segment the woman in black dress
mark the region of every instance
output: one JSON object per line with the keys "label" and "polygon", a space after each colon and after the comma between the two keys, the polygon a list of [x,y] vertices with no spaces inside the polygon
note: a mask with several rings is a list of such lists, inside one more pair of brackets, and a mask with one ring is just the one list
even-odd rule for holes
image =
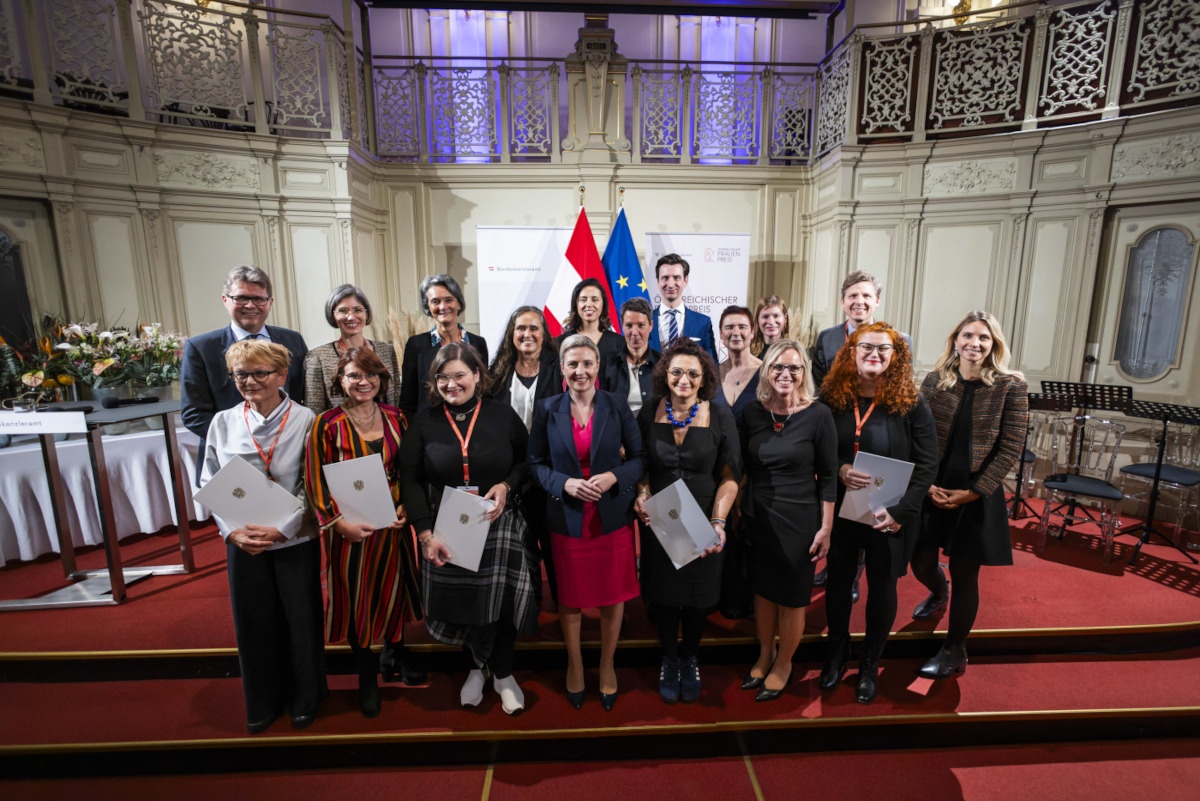
{"label": "woman in black dress", "polygon": [[621,352],[625,345],[623,337],[612,329],[611,313],[607,293],[603,284],[596,278],[588,278],[579,282],[573,290],[571,302],[571,311],[560,335],[553,340],[557,351],[565,339],[574,334],[583,334],[595,343],[599,349],[601,367],[611,355]]}
{"label": "woman in black dress", "polygon": [[821,386],[821,400],[833,410],[838,443],[838,503],[840,507],[846,490],[866,488],[873,476],[853,469],[856,454],[860,451],[915,464],[905,493],[896,504],[876,513],[874,525],[838,518],[834,525],[829,552],[826,600],[829,630],[827,658],[820,679],[821,690],[831,690],[840,682],[849,661],[849,632],[852,587],[857,573],[859,549],[864,550],[868,592],[865,639],[859,665],[856,698],[861,704],[869,704],[877,696],[878,664],[897,612],[896,580],[904,574],[916,542],[921,503],[935,476],[938,442],[931,412],[914,384],[910,349],[903,336],[886,323],[871,323],[853,331],[836,356]]}
{"label": "woman in black dress", "polygon": [[[665,351],[654,372],[654,399],[643,407],[637,419],[646,451],[647,474],[639,483],[639,493],[635,508],[641,520],[641,591],[650,618],[657,626],[663,651],[659,681],[660,697],[667,703],[696,701],[702,687],[696,655],[708,612],[719,604],[725,520],[737,494],[741,473],[738,435],[731,410],[710,402],[717,390],[717,370],[707,352],[692,339],[681,338]],[[677,570],[652,531],[644,507],[644,499],[681,479],[699,506],[709,514],[715,541],[701,556]],[[682,643],[677,639],[682,625]]]}
{"label": "woman in black dress", "polygon": [[[913,612],[914,619],[930,618],[950,604],[948,635],[940,651],[919,670],[922,676],[939,680],[964,671],[967,663],[965,644],[979,607],[978,575],[982,565],[1012,565],[1013,559],[1002,481],[1016,463],[1023,449],[1028,419],[1028,389],[1021,373],[1009,368],[1007,343],[998,322],[985,311],[972,311],[960,322],[948,338],[945,350],[923,382],[922,393],[930,405],[937,428],[940,458],[937,477],[925,500],[921,533],[912,560],[913,573],[931,593]],[[954,596],[938,563],[939,547],[948,557]]]}
{"label": "woman in black dress", "polygon": [[815,562],[827,554],[833,522],[836,467],[836,435],[829,409],[816,403],[805,349],[793,340],[781,340],[765,350],[756,399],[745,406],[743,452],[749,491],[744,496],[740,529],[745,535],[747,573],[755,595],[755,613],[760,655],[743,680],[742,690],[757,689],[756,701],[770,701],[780,696],[792,676],[792,659],[803,634],[807,607],[810,603]]}
{"label": "woman in black dress", "polygon": [[[511,407],[482,397],[489,379],[479,354],[472,347],[454,342],[440,349],[430,368],[430,407],[418,414],[401,445],[400,464],[406,509],[417,533],[422,559],[420,574],[426,626],[431,635],[442,643],[463,646],[473,661],[459,696],[463,706],[472,707],[482,702],[486,670],[490,670],[505,713],[515,715],[524,709],[524,696],[512,673],[517,633],[536,634],[540,584],[537,577],[537,555],[529,545],[526,524],[509,497],[523,475],[528,432]],[[446,486],[473,491],[496,504],[488,515],[491,524],[477,573],[449,563],[450,549],[432,533],[443,491]]]}

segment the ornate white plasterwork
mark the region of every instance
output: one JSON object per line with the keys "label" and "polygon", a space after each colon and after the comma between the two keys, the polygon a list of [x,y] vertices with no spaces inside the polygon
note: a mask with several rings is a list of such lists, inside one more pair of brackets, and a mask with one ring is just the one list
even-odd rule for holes
{"label": "ornate white plasterwork", "polygon": [[1111,174],[1111,181],[1129,181],[1200,174],[1200,134],[1181,134],[1117,146],[1114,152]]}
{"label": "ornate white plasterwork", "polygon": [[260,189],[260,177],[256,163],[252,158],[232,156],[219,156],[213,153],[201,152],[159,151],[154,153],[153,160],[159,182],[167,183],[180,183],[192,186],[202,186],[212,189],[238,190],[243,189]]}
{"label": "ornate white plasterwork", "polygon": [[925,165],[923,177],[923,194],[928,197],[945,196],[958,196],[1011,191],[1015,189],[1016,179],[1016,158],[969,160]]}
{"label": "ornate white plasterwork", "polygon": [[45,166],[44,155],[40,139],[36,133],[28,131],[16,130],[0,131],[0,163],[8,167],[13,167],[35,171],[44,171]]}

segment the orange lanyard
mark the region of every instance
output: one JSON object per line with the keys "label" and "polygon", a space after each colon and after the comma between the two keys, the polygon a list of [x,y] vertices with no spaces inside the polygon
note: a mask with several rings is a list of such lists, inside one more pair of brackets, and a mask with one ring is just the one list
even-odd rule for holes
{"label": "orange lanyard", "polygon": [[857,397],[853,406],[855,415],[856,425],[854,441],[854,453],[856,456],[859,451],[861,434],[863,427],[876,407],[876,401],[873,399],[864,416],[860,415]]}
{"label": "orange lanyard", "polygon": [[270,446],[269,450],[265,453],[255,438],[249,424],[248,417],[249,404],[246,402],[243,407],[244,417],[247,429],[256,448],[265,465],[265,470],[267,478],[272,481],[275,480],[271,473],[270,468],[274,450],[282,434],[287,422],[292,407],[292,403],[289,399],[289,403],[281,421],[280,428]]}
{"label": "orange lanyard", "polygon": [[443,411],[452,429],[460,441],[464,479],[463,486],[470,485],[468,458],[468,447],[479,413],[482,404],[481,399],[477,401],[465,439],[460,432],[445,403],[443,405]]}

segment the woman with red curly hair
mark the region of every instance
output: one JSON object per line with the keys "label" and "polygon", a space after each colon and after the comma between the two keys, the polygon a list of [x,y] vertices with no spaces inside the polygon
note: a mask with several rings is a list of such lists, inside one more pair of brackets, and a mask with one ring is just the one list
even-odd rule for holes
{"label": "woman with red curly hair", "polygon": [[833,690],[844,676],[850,657],[849,629],[852,585],[856,576],[859,550],[864,550],[868,591],[865,634],[855,695],[859,703],[870,704],[878,692],[878,663],[897,612],[896,580],[904,574],[915,545],[922,502],[936,474],[938,437],[932,413],[914,383],[911,352],[902,335],[885,322],[857,327],[841,348],[822,384],[821,399],[832,410],[838,437],[838,508],[842,504],[846,490],[867,487],[873,477],[852,468],[858,450],[915,464],[908,488],[898,503],[875,514],[874,526],[835,517],[828,558],[826,604],[829,629],[827,658],[820,677],[821,690]]}

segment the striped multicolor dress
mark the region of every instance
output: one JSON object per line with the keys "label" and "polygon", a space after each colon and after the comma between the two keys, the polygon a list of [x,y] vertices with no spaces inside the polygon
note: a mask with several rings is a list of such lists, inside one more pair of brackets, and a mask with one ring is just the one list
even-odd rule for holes
{"label": "striped multicolor dress", "polygon": [[[350,543],[332,530],[340,515],[320,469],[327,464],[366,456],[375,451],[357,434],[343,408],[337,407],[319,416],[313,425],[306,453],[306,486],[313,510],[323,533],[328,565],[327,575],[326,636],[328,642],[335,643],[346,639],[350,631],[356,632],[357,643],[368,645],[381,636],[389,643],[401,640],[403,622],[419,620],[422,615],[415,563],[415,549],[410,530],[380,529],[360,543]],[[380,403],[384,431],[380,451],[387,472],[393,501],[399,505],[401,495],[397,460],[403,433],[408,425],[400,409]]]}

